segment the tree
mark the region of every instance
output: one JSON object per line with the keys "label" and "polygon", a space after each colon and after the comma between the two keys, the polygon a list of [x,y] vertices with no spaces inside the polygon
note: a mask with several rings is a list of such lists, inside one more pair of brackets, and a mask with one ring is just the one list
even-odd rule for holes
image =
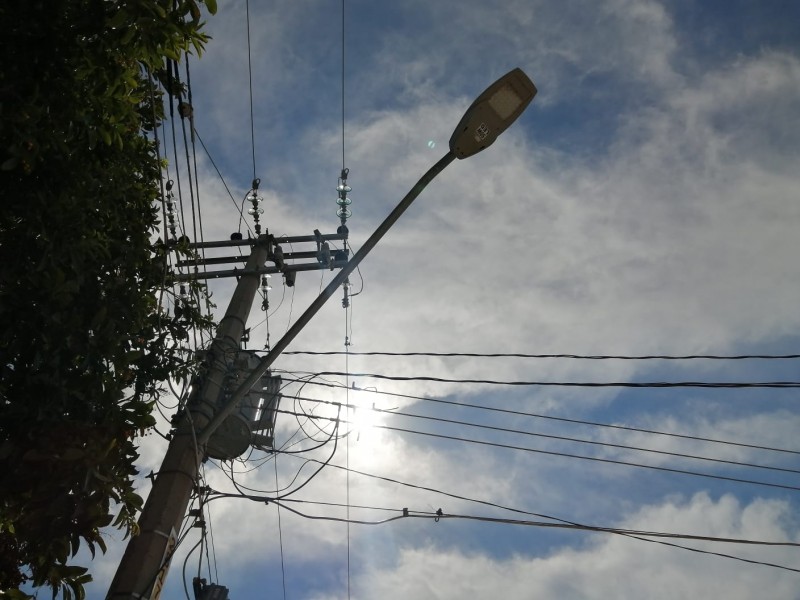
{"label": "tree", "polygon": [[84,597],[83,584],[91,579],[86,568],[70,564],[80,546],[105,550],[101,529],[112,524],[129,534],[136,534],[136,516],[142,502],[134,490],[136,440],[153,426],[152,408],[165,380],[190,374],[192,357],[177,341],[186,336],[187,328],[211,325],[196,307],[188,306],[177,315],[163,312],[158,295],[167,280],[164,244],[154,240],[159,214],[161,166],[152,133],[163,117],[162,98],[151,78],[189,51],[200,53],[206,41],[198,1],[214,14],[215,0],[8,0],[0,5],[0,31],[5,55],[0,73],[0,298],[0,589],[11,597],[22,597],[20,585],[51,586],[55,595]]}

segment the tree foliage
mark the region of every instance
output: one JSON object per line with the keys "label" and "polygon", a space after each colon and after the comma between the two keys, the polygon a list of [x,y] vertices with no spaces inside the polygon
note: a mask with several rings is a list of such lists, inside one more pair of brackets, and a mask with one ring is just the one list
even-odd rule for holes
{"label": "tree foliage", "polygon": [[21,585],[49,586],[66,597],[83,597],[83,584],[90,580],[86,568],[70,564],[80,546],[105,551],[101,529],[111,524],[133,535],[141,499],[134,491],[135,438],[153,426],[152,408],[162,382],[191,368],[190,359],[176,342],[190,326],[209,325],[196,310],[169,317],[159,307],[158,292],[166,280],[163,245],[153,242],[159,214],[161,168],[151,134],[163,115],[161,97],[150,83],[149,73],[163,72],[166,59],[179,61],[185,52],[200,52],[205,42],[198,1],[212,14],[216,9],[214,0],[5,0],[0,7],[0,35],[4,54],[0,75],[0,359],[0,590],[15,598]]}

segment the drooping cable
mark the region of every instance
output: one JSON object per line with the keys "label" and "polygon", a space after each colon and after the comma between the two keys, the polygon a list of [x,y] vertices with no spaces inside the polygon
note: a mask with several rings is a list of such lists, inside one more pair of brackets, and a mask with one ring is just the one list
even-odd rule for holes
{"label": "drooping cable", "polygon": [[[211,565],[213,560],[214,576],[214,581],[219,581],[218,568],[212,522],[210,507],[206,501],[203,506],[207,512],[206,520],[208,525],[208,530],[212,555],[213,559],[210,559],[209,560],[209,577],[211,577],[210,571]],[[202,470],[202,479],[205,487],[208,487],[206,480],[205,469],[205,464],[201,462]]]}
{"label": "drooping cable", "polygon": [[170,122],[173,155],[176,167],[176,181],[177,187],[180,212],[179,223],[181,230],[184,236],[186,231],[185,214],[183,203],[182,184],[180,175],[180,171],[177,167],[179,163],[178,156],[178,148],[175,124],[174,103],[173,98],[174,90],[178,90],[177,98],[180,98],[180,86],[179,79],[177,75],[177,65],[174,60],[167,59],[167,65],[168,81],[171,89],[168,90]]}
{"label": "drooping cable", "polygon": [[344,170],[346,166],[345,157],[345,0],[341,0],[341,87],[341,118],[342,140],[342,170]]}
{"label": "drooping cable", "polygon": [[[590,355],[568,354],[537,354],[515,353],[462,353],[422,352],[359,352],[351,354],[362,356],[413,357],[461,357],[484,358],[519,358],[544,359],[608,360],[626,360],[630,361],[649,360],[675,360],[675,361],[704,359],[717,361],[758,359],[763,360],[784,360],[800,358],[800,354],[755,354],[733,355],[704,355],[700,354],[674,355]],[[284,355],[335,355],[342,354],[342,351],[286,351]]]}
{"label": "drooping cable", "polygon": [[[577,525],[573,525],[539,522],[503,519],[466,515],[456,515],[413,513],[404,510],[400,515],[378,521],[367,521],[355,520],[351,522],[363,525],[380,525],[406,518],[429,519],[437,522],[443,519],[463,519],[477,521],[539,527],[544,527],[593,531],[624,535],[638,540],[659,543],[702,554],[706,554],[748,563],[800,573],[800,569],[772,563],[739,557],[732,555],[678,545],[645,538],[647,532],[640,533],[635,535],[619,529],[610,528],[600,529]],[[678,534],[668,534],[669,537],[677,537],[681,539],[698,539],[715,542],[765,545],[798,546],[798,544],[790,542],[771,543],[754,540],[741,540],[700,536],[686,536]],[[285,506],[286,510],[308,519],[341,522],[340,518],[324,516],[309,515],[298,510]],[[650,532],[650,535],[659,535],[659,532]]]}
{"label": "drooping cable", "polygon": [[229,498],[241,498],[257,502],[280,504],[287,510],[306,519],[321,521],[340,522],[348,520],[353,524],[376,526],[411,518],[431,520],[437,523],[443,519],[452,520],[465,520],[530,527],[553,528],[619,535],[640,541],[654,543],[702,554],[712,555],[737,561],[800,573],[800,569],[763,561],[740,557],[733,555],[690,547],[666,541],[660,538],[702,541],[708,542],[754,546],[781,547],[800,547],[800,542],[777,542],[744,538],[734,538],[618,528],[593,526],[567,522],[549,522],[491,517],[476,515],[454,514],[445,513],[440,509],[435,512],[421,511],[412,511],[407,508],[397,509],[388,509],[380,507],[364,507],[369,509],[396,512],[397,516],[379,520],[345,519],[324,515],[311,515],[286,505],[290,502],[327,505],[332,503],[297,500],[283,500],[272,498],[244,496],[222,493],[218,493],[214,499]]}
{"label": "drooping cable", "polygon": [[[350,447],[350,434],[346,435],[345,460],[347,469],[346,474],[346,517],[348,521],[346,525],[347,545],[347,584],[348,600],[350,599],[351,593],[350,575],[351,573],[351,548],[350,513],[350,473],[349,469]],[[349,374],[349,350],[350,346],[349,335],[349,320],[348,313],[349,309],[346,305],[344,308],[345,316],[345,369]],[[346,385],[345,396],[348,411],[350,411],[350,393],[349,376],[345,381]],[[344,12],[344,0],[342,0],[342,9]]]}
{"label": "drooping cable", "polygon": [[[182,574],[183,584],[185,595],[187,600],[191,600],[188,589],[186,581],[186,569],[188,561],[194,551],[201,545],[203,541],[203,536],[190,550],[187,554],[185,558],[183,563]],[[201,558],[202,556],[202,548],[201,550]]]}
{"label": "drooping cable", "polygon": [[[201,146],[205,152],[207,157],[214,168],[230,199],[236,208],[240,216],[240,227],[243,216],[243,203],[241,207],[237,202],[227,184],[220,170],[195,127],[194,133]],[[253,233],[248,224],[245,220],[245,225],[252,237]]]}
{"label": "drooping cable", "polygon": [[[203,260],[202,270],[204,274],[207,272],[207,266],[205,262],[204,230],[203,225],[199,178],[197,163],[195,124],[190,69],[190,61],[188,52],[185,56],[185,66],[187,90],[187,98],[189,106],[189,116],[190,134],[192,161],[194,173],[194,187],[196,191],[197,201],[197,215],[199,230],[199,239],[201,243],[200,253]],[[210,319],[212,316],[212,309],[210,300],[207,290],[204,295],[206,314]],[[210,342],[211,335],[208,331],[208,340],[203,340],[204,331],[205,330],[201,330],[201,340],[205,343]],[[198,302],[199,300],[199,289],[198,291]],[[189,172],[191,178],[191,169]]]}
{"label": "drooping cable", "polygon": [[[292,490],[276,497],[276,499],[284,499],[298,492],[306,486],[329,464],[335,455],[338,445],[338,436],[333,435],[334,445],[333,449],[325,462],[320,462],[319,468],[313,473],[301,484]],[[334,433],[338,430],[338,424],[341,416],[339,411],[335,420]],[[276,412],[282,412],[284,411],[276,410]]]}
{"label": "drooping cable", "polygon": [[[508,381],[484,379],[463,379],[426,376],[397,376],[374,373],[349,373],[353,376],[394,381],[421,381],[439,383],[477,384],[500,386],[529,387],[576,387],[599,388],[615,387],[622,388],[697,388],[730,389],[762,388],[771,389],[795,389],[800,388],[800,381],[733,382],[682,381],[666,382],[604,382],[540,381]],[[319,375],[339,377],[345,377],[346,373],[334,371],[318,371]]]}
{"label": "drooping cable", "polygon": [[[149,67],[146,64],[144,68],[148,83],[148,89],[151,108],[154,147],[156,156],[156,165],[159,171],[159,197],[161,200],[162,223],[164,228],[163,235],[163,241],[165,249],[168,241],[168,231],[164,177],[164,172],[162,168],[161,149],[161,144],[158,133],[159,121],[156,110],[156,102],[153,77]],[[163,311],[164,294],[169,270],[170,259],[171,253],[165,250],[164,253],[162,270],[163,270],[161,287],[159,289],[157,302],[158,312],[157,330],[161,330],[161,322]]]}
{"label": "drooping cable", "polygon": [[[520,416],[595,427],[649,434],[710,443],[790,454],[795,455],[800,455],[800,451],[794,450],[705,437],[635,427],[569,418],[481,405],[435,398],[367,389],[363,391],[394,397],[453,406],[515,416]],[[334,384],[318,381],[309,381],[310,385],[342,388],[344,384]],[[285,382],[291,383],[292,379]]]}
{"label": "drooping cable", "polygon": [[[557,523],[542,523],[538,526],[557,526],[561,524],[568,528],[619,534],[636,540],[654,543],[703,554],[709,554],[755,564],[760,564],[782,569],[795,570],[789,567],[758,561],[754,561],[724,554],[688,547],[658,539],[650,539],[638,536],[638,534],[688,539],[704,539],[708,541],[719,541],[729,543],[737,543],[768,545],[799,545],[794,542],[780,542],[776,543],[751,540],[733,540],[729,538],[717,538],[712,540],[706,536],[693,536],[682,534],[662,534],[658,532],[643,532],[613,528],[589,526],[560,518],[506,506],[492,502],[455,494],[434,488],[410,483],[391,478],[352,469],[353,473],[370,478],[380,480],[414,489],[426,491],[464,501],[475,503],[516,513],[548,519]],[[343,469],[340,465],[329,465],[334,468]]]}

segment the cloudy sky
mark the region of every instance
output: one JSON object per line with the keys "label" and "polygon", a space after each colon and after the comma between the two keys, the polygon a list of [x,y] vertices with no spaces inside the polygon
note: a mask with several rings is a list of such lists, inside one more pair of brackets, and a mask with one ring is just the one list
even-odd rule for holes
{"label": "cloudy sky", "polygon": [[[238,462],[205,465],[206,483],[216,491],[237,494],[229,475],[247,494],[281,503],[221,498],[207,504],[214,547],[196,548],[185,563],[186,581],[198,573],[231,589],[231,598],[345,599],[568,598],[800,598],[800,548],[602,533],[540,526],[561,523],[695,536],[800,543],[800,419],[796,389],[467,384],[463,380],[554,383],[753,382],[800,381],[798,358],[711,360],[544,358],[540,355],[608,356],[793,355],[800,349],[800,201],[800,6],[795,2],[608,0],[457,0],[384,2],[349,0],[335,0],[261,0],[249,3],[250,70],[246,3],[223,0],[206,28],[213,38],[202,58],[189,63],[196,128],[209,153],[196,146],[204,240],[225,239],[240,227],[238,208],[254,177],[261,178],[265,226],[276,235],[332,234],[338,225],[335,187],[344,161],[352,188],[351,245],[357,248],[426,170],[445,154],[451,131],[473,98],[506,71],[521,66],[540,91],[518,122],[484,153],[453,164],[434,180],[352,277],[352,309],[343,310],[338,292],[275,364],[287,384],[277,426],[278,457],[255,451]],[[273,277],[268,315],[256,301],[251,314],[251,350],[274,344],[334,274],[315,271],[298,274],[295,289]],[[102,598],[125,543],[112,531],[109,554],[95,562],[90,598]],[[169,573],[168,598],[182,598],[184,558],[200,538],[197,528],[186,537]],[[142,472],[157,471],[164,447],[151,435],[142,448]],[[230,278],[210,285],[218,310],[223,310],[235,283]],[[320,400],[349,404],[335,428],[336,409]],[[346,338],[351,355],[311,356],[304,351],[344,352]]]}

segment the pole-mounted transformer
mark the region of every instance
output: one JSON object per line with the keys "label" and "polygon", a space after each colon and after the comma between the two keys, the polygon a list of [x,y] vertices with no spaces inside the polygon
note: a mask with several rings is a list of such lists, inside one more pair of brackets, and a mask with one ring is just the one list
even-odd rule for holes
{"label": "pole-mounted transformer", "polygon": [[[252,444],[265,448],[271,449],[273,443],[275,422],[280,396],[281,377],[267,372],[240,402],[238,411],[232,412],[210,438],[206,447],[206,453],[208,457],[220,460],[231,460],[245,453]],[[232,394],[258,364],[260,360],[253,351],[239,350],[228,366],[229,374],[213,408],[213,413],[226,404]]]}

